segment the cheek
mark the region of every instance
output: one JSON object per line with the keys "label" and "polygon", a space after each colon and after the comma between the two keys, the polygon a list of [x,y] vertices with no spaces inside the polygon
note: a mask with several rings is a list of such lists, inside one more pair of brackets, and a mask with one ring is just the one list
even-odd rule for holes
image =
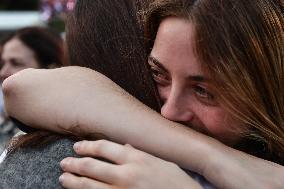
{"label": "cheek", "polygon": [[31,60],[27,62],[29,63],[26,64],[26,68],[40,68],[39,63],[38,64],[37,60],[33,59],[29,59]]}
{"label": "cheek", "polygon": [[202,113],[203,116],[199,116],[199,120],[203,123],[202,124],[206,129],[212,136],[229,145],[231,145],[235,143],[241,138],[240,134],[242,126],[241,122],[235,119],[228,113],[222,109],[220,108],[212,107],[208,107],[210,108],[205,108]]}
{"label": "cheek", "polygon": [[20,67],[15,67],[14,69],[13,67],[11,74],[12,72],[12,75],[26,68],[21,67],[19,68]]}
{"label": "cheek", "polygon": [[21,68],[23,69],[30,68],[40,68],[39,64],[36,58],[37,57],[35,57],[32,55],[28,55],[24,56],[24,54],[21,59],[23,60]]}
{"label": "cheek", "polygon": [[10,65],[8,69],[6,70],[5,70],[7,74],[12,75],[22,70],[23,68],[24,70],[24,68],[11,65]]}

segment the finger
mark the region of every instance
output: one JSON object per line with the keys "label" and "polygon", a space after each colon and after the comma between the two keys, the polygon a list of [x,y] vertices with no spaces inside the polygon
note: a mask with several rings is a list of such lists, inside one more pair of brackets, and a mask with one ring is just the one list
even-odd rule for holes
{"label": "finger", "polygon": [[59,181],[61,185],[65,188],[70,189],[79,189],[77,188],[86,189],[111,189],[111,186],[107,184],[85,177],[81,177],[68,173],[64,173],[59,177]]}
{"label": "finger", "polygon": [[119,176],[118,172],[117,165],[106,162],[99,160],[87,157],[85,158],[77,158],[69,157],[64,159],[60,162],[60,166],[61,166],[64,172],[70,172],[81,176],[85,176],[97,180],[102,181],[106,183],[113,183],[113,181],[118,180],[118,176]]}
{"label": "finger", "polygon": [[126,146],[109,141],[105,140],[99,140],[97,141],[84,141],[78,142],[74,144],[74,149],[77,154],[84,156],[89,156],[106,158],[106,159],[111,161],[117,164],[122,164],[126,163],[127,159],[131,152],[135,153],[136,150],[134,148],[130,148]]}

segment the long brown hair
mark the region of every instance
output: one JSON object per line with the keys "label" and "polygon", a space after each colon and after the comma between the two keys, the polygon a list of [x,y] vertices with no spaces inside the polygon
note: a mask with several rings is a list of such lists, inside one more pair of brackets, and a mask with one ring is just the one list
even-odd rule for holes
{"label": "long brown hair", "polygon": [[[147,2],[127,0],[122,1],[90,0],[78,1],[73,12],[68,16],[66,27],[66,46],[69,64],[78,66],[87,67],[100,72],[111,79],[132,95],[148,106],[157,111],[160,111],[160,103],[158,94],[147,63],[147,57],[144,49],[143,28],[138,22],[136,12],[138,7],[145,6]],[[55,134],[45,131],[37,131],[23,136],[13,143],[11,150],[21,147],[40,147],[66,136]],[[83,138],[72,137],[73,140],[79,140]]]}
{"label": "long brown hair", "polygon": [[[214,1],[208,0],[156,0],[145,13],[145,30],[147,41],[147,52],[150,53],[152,47],[156,36],[159,25],[164,18],[171,16],[178,17],[189,20],[195,27],[195,46],[197,54],[204,68],[212,77],[220,97],[220,101],[233,115],[244,123],[243,133],[244,143],[237,146],[245,151],[273,161],[283,161],[284,157],[284,62],[283,1],[272,0],[218,0]],[[256,144],[260,144],[260,148],[264,148],[260,154],[253,152]],[[250,143],[253,146],[247,147]]]}

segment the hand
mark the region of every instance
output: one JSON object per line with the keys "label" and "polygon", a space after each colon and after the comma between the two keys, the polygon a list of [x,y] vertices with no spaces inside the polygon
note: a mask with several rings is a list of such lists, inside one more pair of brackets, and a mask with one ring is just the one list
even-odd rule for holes
{"label": "hand", "polygon": [[60,181],[63,187],[71,189],[81,188],[120,189],[175,189],[173,188],[182,189],[189,189],[187,188],[196,189],[202,187],[198,184],[175,164],[163,160],[138,150],[128,145],[123,146],[119,144],[104,140],[98,141],[85,141],[74,144],[74,149],[80,156],[88,156],[104,158],[109,161],[113,162],[114,164],[89,157],[85,158],[67,158],[61,161],[62,170],[69,173],[65,173],[60,177]]}

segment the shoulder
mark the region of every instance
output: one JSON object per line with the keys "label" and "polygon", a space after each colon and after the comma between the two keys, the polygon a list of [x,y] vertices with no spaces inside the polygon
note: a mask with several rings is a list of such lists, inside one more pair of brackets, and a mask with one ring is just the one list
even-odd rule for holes
{"label": "shoulder", "polygon": [[1,174],[0,179],[0,185],[4,188],[10,188],[8,189],[17,188],[20,186],[23,188],[61,188],[58,181],[58,177],[62,174],[59,163],[63,158],[70,156],[75,156],[75,154],[72,147],[75,141],[68,139],[60,139],[50,143],[44,147],[38,148],[22,148],[18,149],[7,156],[7,157],[0,166],[0,170]]}

